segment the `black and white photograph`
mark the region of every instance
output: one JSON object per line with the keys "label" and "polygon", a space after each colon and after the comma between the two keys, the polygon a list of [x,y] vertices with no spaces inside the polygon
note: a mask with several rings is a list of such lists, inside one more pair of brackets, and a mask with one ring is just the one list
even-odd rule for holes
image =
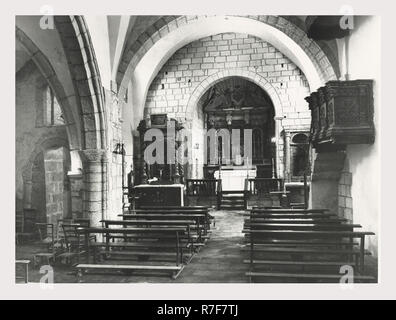
{"label": "black and white photograph", "polygon": [[378,283],[379,255],[380,150],[379,137],[381,47],[380,16],[356,14],[346,4],[339,15],[264,15],[212,15],[55,15],[49,5],[41,8],[41,15],[15,15],[15,283],[22,283],[139,283],[267,283],[280,284],[289,283],[342,284]]}

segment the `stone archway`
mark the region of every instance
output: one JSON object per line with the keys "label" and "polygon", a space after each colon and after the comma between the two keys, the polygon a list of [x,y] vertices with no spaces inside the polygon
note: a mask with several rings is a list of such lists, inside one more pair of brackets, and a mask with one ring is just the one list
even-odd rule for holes
{"label": "stone archway", "polygon": [[70,169],[70,159],[69,142],[61,138],[43,138],[38,142],[36,147],[26,162],[22,173],[23,185],[23,209],[28,209],[32,208],[38,210],[38,222],[56,223],[56,219],[71,215],[69,210],[72,205],[69,184],[67,177],[67,173]]}
{"label": "stone archway", "polygon": [[[270,97],[274,107],[275,117],[275,129],[276,147],[275,152],[276,160],[277,176],[282,176],[281,153],[279,146],[280,134],[282,130],[281,124],[276,119],[281,118],[283,114],[281,100],[274,86],[263,77],[260,74],[247,70],[235,68],[236,69],[229,69],[220,71],[208,77],[199,84],[191,95],[187,105],[186,114],[186,121],[190,123],[193,131],[194,131],[194,122],[193,120],[194,110],[197,106],[199,101],[204,94],[208,90],[217,83],[229,77],[239,77],[244,78],[256,84],[266,92]],[[189,163],[193,163],[193,159],[189,159]]]}
{"label": "stone archway", "polygon": [[[153,25],[140,35],[138,39],[129,47],[125,49],[118,68],[117,77],[116,81],[119,88],[119,97],[124,97],[128,84],[136,67],[142,59],[161,39],[165,39],[172,33],[188,26],[217,19],[219,23],[221,20],[238,21],[238,25],[245,22],[259,22],[271,28],[269,32],[275,32],[276,36],[272,37],[273,42],[278,42],[277,37],[284,37],[290,40],[310,60],[313,66],[313,70],[318,74],[321,83],[332,79],[336,79],[336,73],[328,57],[319,45],[313,40],[308,38],[305,32],[298,26],[294,23],[282,17],[278,16],[206,16],[165,16],[156,21]],[[197,33],[194,39],[189,39],[189,42],[209,35],[199,34],[199,28],[191,33]],[[295,52],[288,50],[291,57],[295,57]],[[180,41],[181,43],[173,52],[185,44]],[[296,64],[305,72],[303,65]],[[178,41],[174,39],[173,43],[176,47]],[[258,36],[253,31],[252,35]],[[228,32],[231,30],[218,32]],[[216,33],[215,29],[212,34]],[[285,46],[283,49],[287,50]]]}
{"label": "stone archway", "polygon": [[79,126],[79,121],[75,119],[71,99],[66,94],[64,88],[50,62],[40,49],[36,45],[21,29],[16,26],[16,38],[27,52],[53,91],[60,106],[65,119],[66,131],[68,138],[68,143],[69,149],[72,154],[72,170],[75,170],[81,167],[81,163],[77,150],[81,149],[81,132]]}
{"label": "stone archway", "polygon": [[160,70],[176,51],[188,44],[205,37],[223,33],[241,33],[253,36],[269,43],[295,64],[303,73],[307,80],[311,91],[323,85],[327,80],[336,79],[336,75],[326,55],[314,41],[308,38],[304,31],[283,18],[270,16],[261,17],[243,16],[197,16],[193,18],[183,16],[176,19],[181,22],[169,27],[174,22],[158,27],[162,23],[157,24],[159,31],[153,34],[154,39],[145,34],[145,40],[144,45],[134,42],[135,49],[139,48],[139,53],[126,49],[124,53],[124,61],[119,64],[125,71],[119,70],[117,81],[119,88],[118,95],[121,100],[125,95],[127,85],[131,82],[131,103],[135,114],[133,126],[136,127],[143,116],[145,102],[150,85]]}
{"label": "stone archway", "polygon": [[[82,214],[90,218],[93,225],[97,224],[100,219],[104,217],[107,209],[107,169],[106,150],[107,146],[104,105],[104,100],[99,71],[96,60],[88,29],[83,16],[55,16],[54,19],[59,46],[58,51],[63,53],[66,59],[59,63],[54,56],[46,55],[42,52],[48,52],[47,43],[36,37],[35,22],[30,21],[31,17],[20,18],[21,29],[17,29],[17,35],[35,62],[55,93],[66,119],[72,162],[72,171],[70,176],[71,184],[80,189],[74,191],[82,201]],[[60,76],[59,72],[63,72],[69,76],[65,77],[66,83],[59,81]],[[66,84],[69,89],[66,97],[65,90]],[[30,40],[35,39],[37,44]]]}

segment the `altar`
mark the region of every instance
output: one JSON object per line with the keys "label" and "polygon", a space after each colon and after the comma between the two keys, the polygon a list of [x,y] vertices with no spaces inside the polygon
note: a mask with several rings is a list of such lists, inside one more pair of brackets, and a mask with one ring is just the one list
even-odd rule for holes
{"label": "altar", "polygon": [[166,207],[173,206],[184,206],[184,201],[183,197],[184,191],[184,184],[143,184],[134,187],[134,192],[138,199],[136,203],[137,208],[144,206]]}
{"label": "altar", "polygon": [[[245,178],[256,178],[256,167],[252,166],[247,167],[245,166],[222,166],[221,169],[222,191],[240,191],[244,190],[245,184]],[[220,170],[216,170],[213,176],[218,180],[220,175]]]}

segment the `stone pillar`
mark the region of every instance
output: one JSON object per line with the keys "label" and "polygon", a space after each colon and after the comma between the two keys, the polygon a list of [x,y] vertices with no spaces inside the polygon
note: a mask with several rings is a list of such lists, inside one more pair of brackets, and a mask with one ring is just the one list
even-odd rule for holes
{"label": "stone pillar", "polygon": [[32,208],[31,195],[32,197],[32,183],[31,179],[29,180],[24,180],[23,189],[23,208]]}
{"label": "stone pillar", "polygon": [[329,209],[331,213],[338,213],[339,201],[339,196],[338,192],[340,176],[343,169],[346,156],[344,152],[321,152],[317,154],[314,162],[311,186],[311,190],[312,208],[325,208]]}
{"label": "stone pillar", "polygon": [[284,169],[285,181],[290,182],[290,176],[291,178],[290,172],[291,168],[290,163],[291,163],[290,154],[291,156],[290,147],[290,136],[291,138],[290,132],[286,131],[284,131],[285,138],[285,142],[284,146],[285,150],[285,167]]}
{"label": "stone pillar", "polygon": [[80,152],[83,164],[83,217],[90,218],[91,226],[98,226],[100,225],[99,221],[105,218],[107,207],[107,159],[105,150],[97,149],[92,149],[88,150],[84,150]]}
{"label": "stone pillar", "polygon": [[71,217],[74,219],[83,217],[83,175],[81,171],[77,172],[68,172],[68,176],[69,180],[71,196]]}
{"label": "stone pillar", "polygon": [[175,145],[176,145],[175,156],[175,163],[174,167],[175,167],[174,179],[174,183],[179,184],[181,183],[181,177],[180,170],[182,161],[181,156],[181,150],[179,148],[181,144],[181,142],[176,142]]}
{"label": "stone pillar", "polygon": [[276,174],[277,178],[281,178],[282,176],[281,164],[280,149],[280,138],[281,140],[280,134],[282,126],[282,123],[283,117],[279,116],[278,117],[274,117],[275,123],[275,159],[274,163],[276,167]]}

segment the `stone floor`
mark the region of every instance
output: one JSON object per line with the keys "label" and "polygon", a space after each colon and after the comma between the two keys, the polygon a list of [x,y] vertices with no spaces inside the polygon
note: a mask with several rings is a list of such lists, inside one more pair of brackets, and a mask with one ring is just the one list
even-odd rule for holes
{"label": "stone floor", "polygon": [[[92,274],[83,276],[83,282],[98,283],[128,283],[132,282],[163,283],[241,283],[249,281],[244,273],[248,270],[248,265],[242,262],[246,255],[240,249],[243,243],[243,236],[242,232],[244,218],[243,211],[221,211],[212,212],[216,220],[216,225],[212,230],[212,234],[206,245],[200,251],[184,269],[178,278],[175,281],[168,276],[137,276],[122,274]],[[57,264],[54,268],[54,283],[71,283],[76,282],[76,278],[71,267]],[[16,252],[17,259],[26,259],[33,260],[34,253],[39,251],[40,249],[31,245],[18,245]],[[367,256],[366,262],[368,274],[373,275],[377,275],[377,260]],[[39,269],[30,268],[29,277],[29,282],[39,282],[42,276]]]}

